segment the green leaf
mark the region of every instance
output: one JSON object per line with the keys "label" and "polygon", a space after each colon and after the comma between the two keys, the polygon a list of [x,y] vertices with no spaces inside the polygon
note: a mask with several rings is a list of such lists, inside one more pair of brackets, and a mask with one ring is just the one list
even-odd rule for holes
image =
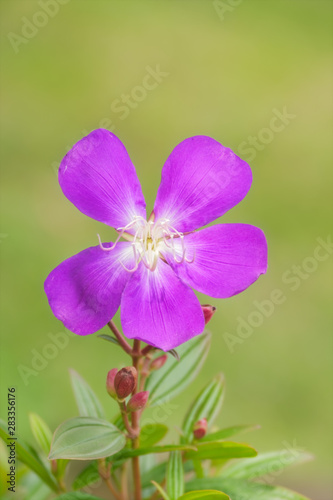
{"label": "green leaf", "polygon": [[76,371],[71,369],[70,372],[71,381],[74,394],[77,405],[79,411],[79,415],[83,417],[91,417],[95,418],[104,419],[105,417],[103,409],[97,397],[91,388],[87,383]]}
{"label": "green leaf", "polygon": [[90,494],[82,492],[69,492],[61,495],[56,498],[56,500],[101,500],[101,498],[99,497],[94,496]]}
{"label": "green leaf", "polygon": [[163,498],[165,500],[170,500],[168,496],[160,485],[154,481],[151,481],[151,482],[159,492]]}
{"label": "green leaf", "polygon": [[236,479],[226,478],[228,479],[209,477],[211,478],[197,479],[189,481],[186,485],[186,489],[189,491],[201,489],[213,488],[224,492],[229,495],[232,500],[295,500],[309,500],[304,496],[285,488]]}
{"label": "green leaf", "polygon": [[29,470],[27,474],[24,475],[18,484],[23,488],[24,494],[24,500],[46,500],[50,498],[51,491],[49,487],[33,472]]}
{"label": "green leaf", "polygon": [[66,421],[57,428],[54,434],[49,458],[52,459],[62,458],[66,459],[85,460],[104,458],[119,452],[126,445],[126,438],[115,426],[107,421],[100,419],[88,417],[77,417]]}
{"label": "green leaf", "polygon": [[91,462],[86,468],[81,471],[75,479],[71,487],[75,490],[81,489],[88,485],[89,485],[101,480],[101,478],[98,471],[98,467],[97,462]]}
{"label": "green leaf", "polygon": [[[114,470],[118,467],[118,464],[125,460],[134,456],[144,456],[156,453],[164,453],[176,450],[188,450],[194,448],[190,446],[178,445],[169,445],[167,446],[162,446],[145,448],[141,448],[134,450],[130,449],[126,449],[107,459],[107,463],[112,462]],[[91,484],[99,480],[100,476],[99,476],[97,464],[96,462],[92,462],[78,475],[73,483],[72,488],[77,489],[82,488],[83,486]],[[166,464],[157,464],[156,469],[152,469],[148,474],[144,474],[142,479],[143,487],[148,487],[151,483],[152,477],[161,482],[165,476]]]}
{"label": "green leaf", "polygon": [[258,429],[261,427],[257,425],[236,425],[238,426],[233,426],[228,428],[222,429],[213,433],[208,434],[201,439],[200,442],[216,441],[225,439],[231,437],[240,433],[243,433]]}
{"label": "green leaf", "polygon": [[223,375],[220,375],[213,379],[199,394],[193,403],[184,419],[183,426],[183,431],[185,439],[187,442],[191,441],[193,434],[192,432],[194,424],[199,420],[205,418],[207,419],[208,425],[211,425],[219,412],[223,401],[224,383],[224,379]]}
{"label": "green leaf", "polygon": [[222,492],[214,490],[200,490],[198,491],[192,491],[185,494],[178,498],[178,500],[198,500],[202,499],[209,500],[230,500],[229,496],[225,494]]}
{"label": "green leaf", "polygon": [[313,458],[310,454],[302,452],[296,449],[284,449],[284,450],[262,454],[259,455],[255,458],[248,460],[244,460],[233,464],[224,470],[223,477],[230,477],[242,479],[254,479],[275,473],[284,469],[290,466],[302,463],[312,459]]}
{"label": "green leaf", "polygon": [[167,463],[165,462],[164,462],[156,464],[153,468],[148,471],[144,472],[141,476],[142,488],[147,488],[151,486],[151,482],[152,478],[158,483],[162,482],[165,477],[166,473]]}
{"label": "green leaf", "polygon": [[[38,456],[37,452],[31,447],[22,440],[20,439],[15,440],[16,454],[17,458],[26,465],[40,477],[50,488],[56,492],[58,491],[58,486],[54,478],[51,473],[44,465]],[[5,423],[0,419],[0,436],[4,441],[6,446],[12,439],[7,432],[7,427]]]}
{"label": "green leaf", "polygon": [[109,335],[105,334],[99,334],[101,335],[97,335],[97,337],[107,340],[107,341],[112,343],[118,346],[120,346],[119,341],[115,338]]}
{"label": "green leaf", "polygon": [[114,457],[114,460],[119,460],[124,459],[131,458],[135,456],[140,456],[149,454],[170,452],[178,450],[190,451],[191,450],[196,450],[196,447],[183,445],[167,445],[163,446],[158,446],[146,448],[130,449],[124,449]]}
{"label": "green leaf", "polygon": [[52,433],[49,427],[41,417],[35,413],[29,413],[29,420],[32,433],[36,441],[47,457],[49,453],[51,445],[52,437]]}
{"label": "green leaf", "polygon": [[181,452],[179,450],[171,453],[170,454],[167,470],[167,492],[170,500],[177,500],[179,496],[183,495],[184,491],[184,475]]}
{"label": "green leaf", "polygon": [[180,362],[170,356],[162,368],[153,372],[147,380],[145,390],[150,391],[149,406],[155,406],[159,404],[164,403],[180,392],[192,382],[199,372],[203,364],[208,353],[210,342],[210,333],[203,333],[177,348],[180,356]]}
{"label": "green leaf", "polygon": [[202,460],[209,459],[227,459],[236,458],[253,457],[257,455],[257,453],[255,449],[246,444],[239,443],[227,441],[216,441],[218,442],[196,443],[197,451],[191,450],[186,452],[186,459]]}
{"label": "green leaf", "polygon": [[140,437],[140,446],[147,447],[154,446],[157,442],[161,441],[168,431],[168,427],[163,424],[155,423],[146,425],[141,428]]}

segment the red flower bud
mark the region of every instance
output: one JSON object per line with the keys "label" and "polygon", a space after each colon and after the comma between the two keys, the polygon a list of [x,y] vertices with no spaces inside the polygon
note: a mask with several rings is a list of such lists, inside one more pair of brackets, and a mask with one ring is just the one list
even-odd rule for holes
{"label": "red flower bud", "polygon": [[151,371],[159,369],[164,365],[168,358],[168,356],[169,355],[165,354],[153,360],[150,365],[150,369]]}
{"label": "red flower bud", "polygon": [[148,399],[149,395],[149,391],[145,391],[137,393],[128,401],[127,405],[127,410],[131,412],[135,411],[140,410],[146,406]]}
{"label": "red flower bud", "polygon": [[201,439],[206,435],[207,431],[207,420],[208,419],[204,418],[195,423],[193,427],[193,432],[195,439]]}
{"label": "red flower bud", "polygon": [[206,305],[201,305],[205,320],[205,324],[206,324],[210,321],[216,310],[216,307],[214,306],[204,304]]}
{"label": "red flower bud", "polygon": [[107,375],[106,385],[107,391],[110,396],[114,398],[116,398],[116,393],[114,384],[114,380],[116,375],[118,371],[115,367],[114,369],[110,370]]}
{"label": "red flower bud", "polygon": [[115,377],[114,381],[114,385],[117,396],[119,400],[123,400],[133,392],[136,387],[137,379],[137,370],[133,367],[125,367],[118,371]]}

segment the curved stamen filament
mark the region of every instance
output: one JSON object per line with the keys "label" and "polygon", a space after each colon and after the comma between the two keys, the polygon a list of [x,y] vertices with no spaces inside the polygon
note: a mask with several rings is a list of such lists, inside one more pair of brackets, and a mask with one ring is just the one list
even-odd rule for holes
{"label": "curved stamen filament", "polygon": [[[135,216],[131,222],[125,226],[117,228],[118,236],[115,242],[109,247],[104,247],[98,234],[99,246],[104,251],[112,251],[122,237],[131,242],[134,260],[134,266],[131,270],[121,262],[121,264],[126,271],[132,273],[138,269],[140,262],[150,271],[154,271],[157,266],[159,257],[163,259],[161,252],[164,245],[171,250],[174,261],[178,264],[185,262],[190,263],[194,262],[195,256],[195,251],[192,259],[187,257],[187,251],[184,239],[184,233],[180,232],[171,225],[169,219],[160,219],[155,222],[152,218],[147,221],[141,216]],[[176,247],[175,240],[180,239],[180,246]],[[126,232],[134,227],[134,234]]]}

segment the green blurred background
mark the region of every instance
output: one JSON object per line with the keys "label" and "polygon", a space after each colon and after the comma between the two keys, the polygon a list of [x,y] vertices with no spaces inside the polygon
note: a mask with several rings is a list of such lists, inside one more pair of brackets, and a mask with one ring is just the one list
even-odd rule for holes
{"label": "green blurred background", "polygon": [[[2,324],[1,364],[2,404],[6,399],[6,386],[16,386],[19,434],[31,439],[27,416],[31,410],[40,414],[52,428],[77,413],[69,384],[68,367],[76,368],[92,385],[111,415],[116,410],[104,391],[106,371],[127,361],[120,351],[94,336],[80,337],[68,333],[68,345],[47,362],[44,368],[23,378],[21,370],[32,369],[34,355],[52,343],[48,335],[66,331],[52,315],[42,288],[46,275],[64,259],[97,242],[95,233],[100,232],[104,241],[112,238],[110,229],[84,216],[64,198],[57,181],[56,168],[69,147],[89,131],[101,126],[112,129],[125,144],[137,169],[149,210],[153,205],[162,165],[173,147],[186,137],[201,134],[211,136],[239,153],[253,168],[254,180],[252,189],[244,201],[223,217],[223,221],[251,223],[264,229],[269,243],[269,272],[245,293],[227,300],[213,300],[218,310],[209,327],[213,334],[213,346],[199,380],[175,401],[178,408],[168,419],[175,426],[196,391],[218,371],[226,373],[227,394],[219,424],[260,423],[263,429],[245,438],[261,451],[284,448],[287,442],[314,453],[316,460],[277,477],[277,482],[288,485],[317,500],[331,499],[331,399],[332,354],[329,276],[332,257],[316,263],[311,259],[318,244],[317,239],[330,236],[331,196],[330,175],[332,152],[328,142],[332,136],[332,73],[331,54],[332,2],[320,0],[218,2],[206,1],[149,1],[63,0],[54,16],[40,16],[41,3],[28,0],[2,0],[2,74],[1,78],[2,110],[2,218],[1,227],[2,279],[1,292]],[[225,341],[225,332],[235,335],[240,316],[244,319],[278,287],[285,298],[252,334],[231,352]],[[134,87],[141,86],[149,67],[164,72],[155,88],[144,93]],[[275,110],[282,112],[285,107],[292,116],[279,132],[267,132]],[[124,93],[138,96],[128,113],[120,113],[115,106]],[[287,280],[294,265],[302,266],[297,290]],[[246,152],[250,136],[259,138],[253,154]],[[28,22],[46,25],[36,28]]]}

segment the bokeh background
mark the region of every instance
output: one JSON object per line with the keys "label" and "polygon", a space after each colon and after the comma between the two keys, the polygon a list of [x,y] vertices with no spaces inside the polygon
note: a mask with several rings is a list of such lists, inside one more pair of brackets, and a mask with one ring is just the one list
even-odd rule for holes
{"label": "bokeh background", "polygon": [[[219,424],[260,423],[261,430],[244,438],[262,451],[284,448],[288,442],[314,454],[316,460],[278,476],[276,481],[298,490],[316,500],[332,499],[331,470],[332,433],[330,429],[331,407],[332,354],[329,280],[333,248],[323,246],[321,262],[313,257],[320,237],[325,241],[333,235],[329,224],[332,213],[330,175],[332,152],[329,142],[332,136],[332,2],[323,0],[214,1],[157,1],[57,0],[58,12],[40,16],[42,1],[3,0],[1,4],[2,50],[1,100],[2,220],[0,229],[2,261],[1,307],[2,311],[1,369],[2,394],[0,402],[5,403],[7,386],[17,386],[18,433],[29,439],[28,412],[37,411],[54,429],[62,420],[77,414],[69,384],[68,367],[73,367],[89,381],[111,415],[117,411],[103,389],[107,370],[127,362],[121,351],[94,336],[80,337],[68,333],[68,344],[47,360],[44,355],[53,335],[66,330],[52,315],[42,288],[45,277],[60,261],[95,243],[98,231],[106,241],[113,237],[110,229],[82,215],[62,194],[57,181],[56,169],[67,150],[85,134],[101,126],[115,132],[126,145],[140,177],[149,210],[153,205],[163,163],[173,147],[186,137],[201,134],[211,136],[239,153],[252,166],[254,177],[253,187],[244,201],[223,217],[224,222],[245,222],[263,227],[269,243],[269,272],[247,291],[228,300],[213,300],[218,310],[209,327],[213,335],[212,350],[198,381],[174,401],[178,408],[168,419],[171,426],[176,425],[194,394],[218,371],[223,371],[227,381],[227,394]],[[284,299],[246,339],[229,349],[225,334],[236,335],[240,317],[246,320],[275,289],[281,289]],[[162,71],[154,89],[142,91],[143,80],[150,70]],[[272,118],[278,113],[286,113],[278,131],[271,130]],[[131,107],[119,111],[119,101],[131,95]],[[36,362],[36,353],[45,360]]]}

